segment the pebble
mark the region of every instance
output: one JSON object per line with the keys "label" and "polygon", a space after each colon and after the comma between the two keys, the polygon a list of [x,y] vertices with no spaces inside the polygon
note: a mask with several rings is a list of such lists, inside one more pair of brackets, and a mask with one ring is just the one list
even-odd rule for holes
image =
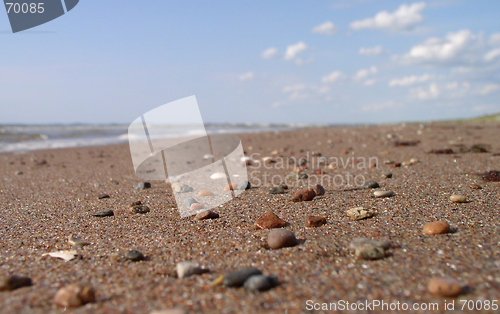
{"label": "pebble", "polygon": [[99,188],[97,187],[102,187],[103,185],[99,183],[94,183],[94,187]]}
{"label": "pebble", "polygon": [[451,195],[450,198],[451,201],[457,203],[465,203],[467,201],[465,196],[461,195],[458,195],[454,194],[456,195]]}
{"label": "pebble", "polygon": [[292,179],[300,180],[305,179],[309,178],[307,177],[309,176],[305,173],[301,172],[296,172],[292,171],[290,174],[290,177],[292,177]]}
{"label": "pebble", "polygon": [[482,174],[481,178],[485,181],[496,182],[500,182],[500,171],[493,170]]}
{"label": "pebble", "polygon": [[390,197],[394,195],[394,192],[392,191],[375,191],[374,194],[375,197],[378,198]]}
{"label": "pebble", "polygon": [[116,180],[112,180],[111,178],[110,183],[114,185],[119,185],[119,182]]}
{"label": "pebble", "polygon": [[252,276],[258,275],[262,275],[262,273],[259,269],[253,268],[247,268],[231,272],[225,275],[222,282],[224,286],[229,287],[241,287],[248,278]]}
{"label": "pebble", "polygon": [[215,195],[210,191],[206,190],[203,190],[199,191],[198,195],[201,196],[211,196]]}
{"label": "pebble", "polygon": [[276,276],[255,275],[250,277],[244,282],[244,287],[248,290],[253,292],[254,291],[265,291],[277,286],[278,282],[278,280]]}
{"label": "pebble", "polygon": [[15,175],[21,175],[24,173],[21,171],[17,171],[16,170]]}
{"label": "pebble", "polygon": [[401,163],[397,162],[396,162],[392,164],[392,167],[401,167]]}
{"label": "pebble", "polygon": [[128,260],[133,261],[140,261],[144,260],[144,256],[140,251],[134,250],[130,250],[125,254],[125,258]]}
{"label": "pebble", "polygon": [[449,232],[450,228],[449,224],[445,221],[436,221],[427,224],[424,226],[423,231],[424,234],[432,235],[439,234],[444,234]]}
{"label": "pebble", "polygon": [[210,178],[215,180],[218,179],[226,179],[227,177],[225,173],[217,172],[219,173],[215,173],[210,176]]}
{"label": "pebble", "polygon": [[142,190],[144,189],[151,188],[151,183],[143,181],[144,182],[140,182],[132,187],[135,189]]}
{"label": "pebble", "polygon": [[229,184],[224,187],[224,191],[226,191],[226,192],[231,190],[235,190],[237,186],[236,184]]}
{"label": "pebble", "polygon": [[379,182],[373,181],[368,181],[363,184],[363,188],[368,189],[378,188],[380,187],[378,183]]}
{"label": "pebble", "polygon": [[148,206],[139,204],[135,204],[137,205],[133,205],[129,206],[129,212],[132,214],[144,214],[150,212],[150,210]]}
{"label": "pebble", "polygon": [[323,186],[318,184],[317,185],[313,187],[314,192],[315,190],[316,196],[324,195],[325,194],[325,190]]}
{"label": "pebble", "polygon": [[191,210],[197,211],[203,209],[204,209],[204,205],[199,203],[192,203],[190,207]]}
{"label": "pebble", "polygon": [[186,261],[181,262],[177,263],[176,268],[178,278],[183,278],[204,273],[209,272],[209,270],[203,267],[198,264]]}
{"label": "pebble", "polygon": [[179,308],[171,308],[173,309],[157,310],[153,311],[148,314],[184,314],[188,313],[183,309]]}
{"label": "pebble", "polygon": [[98,199],[104,199],[109,198],[111,197],[107,194],[99,194],[98,197]]}
{"label": "pebble", "polygon": [[2,279],[0,282],[0,291],[10,291],[23,287],[31,286],[32,282],[31,278],[17,275],[12,275]]}
{"label": "pebble", "polygon": [[393,174],[391,173],[384,173],[382,176],[382,177],[387,178],[392,178],[393,176]]}
{"label": "pebble", "polygon": [[305,221],[305,226],[308,227],[319,227],[327,223],[326,217],[318,216],[308,215],[310,216],[306,216]]}
{"label": "pebble", "polygon": [[91,285],[74,284],[70,284],[58,290],[54,298],[54,304],[61,307],[78,307],[83,305],[89,303],[95,302],[95,291]]}
{"label": "pebble", "polygon": [[271,211],[268,211],[262,215],[257,219],[255,223],[255,227],[259,229],[266,229],[279,228],[287,226],[288,224],[287,222],[283,220]]}
{"label": "pebble", "polygon": [[391,242],[383,240],[375,240],[367,238],[357,238],[350,242],[349,247],[355,250],[355,255],[357,258],[370,260],[379,259],[385,257],[385,250],[391,246]]}
{"label": "pebble", "polygon": [[446,278],[433,278],[429,281],[428,286],[428,291],[433,294],[437,296],[444,297],[451,297],[458,296],[462,292],[462,288],[459,282],[453,278],[449,278],[445,277]]}
{"label": "pebble", "polygon": [[311,188],[307,189],[304,189],[299,191],[295,193],[294,197],[292,199],[293,202],[307,201],[311,201],[316,196],[316,192]]}
{"label": "pebble", "polygon": [[410,161],[410,163],[414,164],[419,162],[419,159],[415,158],[411,158]]}
{"label": "pebble", "polygon": [[251,188],[251,185],[249,181],[241,181],[243,182],[239,183],[236,189],[239,190],[247,190]]}
{"label": "pebble", "polygon": [[285,193],[285,190],[281,187],[278,186],[274,186],[269,192],[269,194],[281,194]]}
{"label": "pebble", "polygon": [[114,216],[114,212],[111,210],[102,210],[104,211],[100,211],[92,214],[91,215],[95,217],[99,217]]}
{"label": "pebble", "polygon": [[73,245],[73,248],[79,248],[90,245],[91,244],[90,242],[83,239],[78,238],[71,236],[68,238],[68,242]]}
{"label": "pebble", "polygon": [[278,249],[286,247],[292,247],[298,244],[298,241],[292,231],[284,229],[273,229],[275,230],[271,230],[268,234],[268,238],[267,240],[269,248],[274,249]]}
{"label": "pebble", "polygon": [[286,190],[287,188],[288,190],[288,187],[286,183],[284,182],[282,182],[277,186],[280,187]]}
{"label": "pebble", "polygon": [[401,164],[402,166],[407,167],[413,165],[411,164],[414,164],[409,161],[403,161]]}
{"label": "pebble", "polygon": [[372,217],[374,215],[375,211],[371,209],[367,209],[362,207],[358,207],[347,210],[346,214],[353,220],[361,220],[363,219]]}
{"label": "pebble", "polygon": [[185,193],[192,192],[194,189],[192,187],[178,183],[179,184],[173,184],[172,187],[173,191],[176,192],[181,193]]}
{"label": "pebble", "polygon": [[479,190],[477,189],[482,189],[482,186],[479,185],[475,183],[471,184],[470,187],[471,189],[475,189]]}
{"label": "pebble", "polygon": [[210,210],[205,210],[200,212],[195,215],[195,220],[213,219],[219,218],[219,214],[214,212]]}
{"label": "pebble", "polygon": [[191,205],[194,203],[198,203],[198,201],[196,199],[192,198],[187,198],[184,202],[184,207],[189,208],[191,208]]}

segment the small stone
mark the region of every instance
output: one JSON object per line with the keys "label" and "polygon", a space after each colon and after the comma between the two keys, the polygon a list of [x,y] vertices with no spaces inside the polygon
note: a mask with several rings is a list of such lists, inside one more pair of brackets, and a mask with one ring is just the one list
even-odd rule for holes
{"label": "small stone", "polygon": [[111,210],[102,210],[104,211],[100,211],[92,214],[91,215],[95,217],[99,217],[114,216],[114,212]]}
{"label": "small stone", "polygon": [[286,183],[285,182],[281,182],[278,186],[286,190],[287,188],[288,190],[288,187]]}
{"label": "small stone", "polygon": [[288,225],[286,221],[283,220],[271,211],[268,211],[259,217],[255,223],[255,227],[261,229],[266,229],[279,228],[284,227]]}
{"label": "small stone", "polygon": [[482,174],[481,177],[484,181],[496,182],[500,182],[500,171],[493,170]]}
{"label": "small stone", "polygon": [[31,286],[32,282],[31,278],[17,275],[12,275],[2,279],[0,282],[0,291],[10,291],[23,287]]}
{"label": "small stone", "polygon": [[351,241],[351,242],[349,246],[351,249],[356,249],[356,247],[363,245],[368,245],[380,247],[384,249],[388,249],[391,245],[391,241],[385,240],[376,240],[368,238],[356,238]]}
{"label": "small stone", "polygon": [[24,173],[21,171],[17,171],[16,170],[15,175],[21,175]]}
{"label": "small stone", "polygon": [[183,309],[179,308],[171,308],[173,309],[157,310],[153,311],[148,314],[184,314],[188,313]]}
{"label": "small stone", "polygon": [[225,275],[222,282],[224,286],[229,287],[241,287],[248,278],[252,276],[258,275],[262,275],[262,273],[259,269],[253,268],[247,268],[231,272]]}
{"label": "small stone", "polygon": [[357,238],[350,242],[350,248],[355,250],[355,255],[357,258],[370,260],[379,259],[385,257],[385,250],[389,248],[391,244],[391,241],[379,240],[375,240],[367,238]]}
{"label": "small stone", "polygon": [[140,182],[132,187],[135,189],[142,190],[149,188],[151,188],[151,183],[147,182],[142,181],[144,182]]}
{"label": "small stone", "polygon": [[184,262],[179,262],[176,267],[177,274],[178,278],[183,278],[191,276],[205,273],[210,271],[208,269],[204,268],[198,264],[192,263],[193,262],[182,261]]}
{"label": "small stone", "polygon": [[199,191],[198,195],[201,196],[211,196],[215,195],[210,191],[206,190],[203,190]]}
{"label": "small stone", "polygon": [[173,191],[181,193],[188,193],[193,191],[195,190],[191,187],[186,185],[180,185]]}
{"label": "small stone", "polygon": [[91,244],[90,242],[83,239],[78,238],[71,236],[68,238],[68,242],[73,245],[73,248],[79,248],[90,245]]}
{"label": "small stone", "polygon": [[276,276],[255,275],[250,277],[244,282],[244,286],[246,290],[253,291],[264,291],[268,290],[272,288],[278,284],[278,280]]}
{"label": "small stone", "polygon": [[149,207],[145,205],[138,204],[129,207],[129,212],[132,214],[147,214],[145,213],[151,212],[150,211]]}
{"label": "small stone", "polygon": [[392,167],[401,167],[401,163],[397,162],[396,162],[392,164]]}
{"label": "small stone", "polygon": [[125,254],[125,258],[128,260],[133,261],[140,261],[144,260],[144,255],[140,252],[136,250],[130,250]]}
{"label": "small stone", "polygon": [[309,176],[305,173],[301,172],[296,172],[292,171],[290,174],[290,177],[293,179],[298,180],[307,179],[308,177]]}
{"label": "small stone", "polygon": [[239,190],[247,190],[251,188],[251,185],[249,181],[244,181],[240,183],[239,183],[236,189]]}
{"label": "small stone", "polygon": [[311,201],[316,195],[316,192],[311,188],[302,190],[296,192],[293,198],[292,199],[293,202],[307,201]]}
{"label": "small stone", "polygon": [[315,190],[316,196],[324,195],[325,194],[325,190],[323,186],[318,184],[314,186],[313,188],[314,192]]}
{"label": "small stone", "polygon": [[403,161],[401,165],[405,167],[412,166],[410,165],[414,164],[409,161]]}
{"label": "small stone", "polygon": [[393,174],[391,173],[386,173],[382,174],[382,177],[387,178],[392,178],[393,176]]}
{"label": "small stone", "polygon": [[228,184],[228,185],[224,187],[224,191],[227,191],[225,192],[235,190],[236,185],[234,184]]}
{"label": "small stone", "polygon": [[374,215],[375,211],[371,209],[367,209],[362,207],[358,207],[347,210],[346,214],[353,220],[361,220],[363,219],[372,217]]}
{"label": "small stone", "polygon": [[281,194],[285,193],[285,190],[281,187],[278,186],[274,186],[269,192],[269,194]]}
{"label": "small stone", "polygon": [[320,169],[316,169],[314,173],[317,175],[324,175],[325,174],[324,170]]}
{"label": "small stone", "polygon": [[394,192],[392,191],[375,191],[374,194],[375,197],[378,198],[390,197],[394,195]]}
{"label": "small stone", "polygon": [[195,215],[195,220],[213,219],[219,218],[219,214],[214,212],[210,210],[205,210],[200,212]]}
{"label": "small stone", "polygon": [[363,188],[367,189],[371,189],[378,188],[380,187],[378,183],[379,182],[373,181],[368,181],[363,184]]}
{"label": "small stone", "polygon": [[457,203],[465,203],[467,201],[465,196],[461,195],[458,195],[454,194],[456,195],[451,195],[450,198],[451,201]]}
{"label": "small stone", "polygon": [[477,184],[474,183],[470,185],[471,190],[472,189],[478,189],[476,190],[481,189],[483,188],[483,187]]}
{"label": "small stone", "polygon": [[286,247],[292,247],[298,244],[298,241],[292,231],[284,229],[273,229],[275,230],[271,230],[268,234],[268,238],[267,240],[269,248],[274,249],[278,249]]}
{"label": "small stone", "polygon": [[210,176],[210,178],[215,180],[220,179],[226,179],[227,177],[225,173],[223,173],[217,172],[219,173],[215,173]]}
{"label": "small stone", "polygon": [[190,207],[191,210],[196,211],[200,211],[198,210],[204,209],[204,205],[199,203],[192,203]]}
{"label": "small stone", "polygon": [[410,163],[414,164],[419,162],[419,159],[415,158],[411,158],[410,161]]}
{"label": "small stone", "polygon": [[58,290],[54,298],[54,304],[61,307],[78,307],[83,305],[89,303],[95,302],[95,292],[92,286],[90,285],[74,284],[70,284]]}
{"label": "small stone", "polygon": [[452,278],[432,278],[428,284],[428,291],[433,294],[437,296],[444,297],[453,297],[457,296],[462,293],[462,288],[459,282]]}
{"label": "small stone", "polygon": [[109,198],[111,197],[107,194],[99,194],[98,197],[98,199],[104,199]]}
{"label": "small stone", "polygon": [[116,180],[112,180],[111,178],[110,183],[114,185],[119,185],[119,182]]}
{"label": "small stone", "polygon": [[432,235],[439,234],[444,234],[449,232],[450,228],[449,224],[445,221],[436,221],[427,224],[424,226],[423,231],[424,234]]}
{"label": "small stone", "polygon": [[305,217],[305,226],[308,227],[319,227],[327,223],[327,221],[325,217],[319,216],[310,215]]}
{"label": "small stone", "polygon": [[94,183],[94,187],[99,188],[97,187],[102,187],[103,185],[99,183]]}
{"label": "small stone", "polygon": [[189,208],[191,208],[191,205],[194,203],[198,203],[198,201],[196,199],[192,198],[187,198],[184,202],[184,207]]}

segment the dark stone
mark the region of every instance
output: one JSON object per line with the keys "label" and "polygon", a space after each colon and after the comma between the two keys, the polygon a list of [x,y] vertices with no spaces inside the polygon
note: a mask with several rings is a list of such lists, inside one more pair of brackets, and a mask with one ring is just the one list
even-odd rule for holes
{"label": "dark stone", "polygon": [[500,182],[500,171],[493,171],[495,170],[487,172],[483,174],[482,175],[482,179],[486,181],[496,182]]}
{"label": "dark stone", "polygon": [[223,281],[223,285],[227,287],[241,287],[248,278],[252,276],[258,275],[262,275],[262,273],[259,269],[253,268],[247,268],[232,272],[231,272],[224,276]]}
{"label": "dark stone", "polygon": [[454,154],[454,151],[451,149],[434,149],[428,152],[426,153],[439,154]]}
{"label": "dark stone", "polygon": [[364,183],[363,188],[368,189],[372,189],[381,187],[379,185],[376,181],[368,181]]}
{"label": "dark stone", "polygon": [[273,276],[255,275],[250,277],[244,282],[244,286],[247,290],[252,291],[265,291],[270,289],[278,285],[278,280],[277,276]]}
{"label": "dark stone", "polygon": [[109,198],[111,197],[107,194],[99,194],[98,197],[98,199],[102,199]]}
{"label": "dark stone", "polygon": [[270,189],[269,194],[281,194],[285,193],[284,189],[282,187],[276,186]]}
{"label": "dark stone", "polygon": [[398,147],[405,146],[415,146],[419,144],[420,142],[420,140],[415,140],[411,141],[398,141],[394,142],[394,146]]}
{"label": "dark stone", "polygon": [[11,291],[22,287],[31,286],[32,282],[31,278],[16,275],[12,275],[7,277],[0,282],[0,291]]}
{"label": "dark stone", "polygon": [[134,187],[134,189],[136,189],[141,190],[149,188],[151,188],[151,183],[147,182],[146,182],[142,181],[144,182],[140,182],[132,187]]}
{"label": "dark stone", "polygon": [[133,214],[144,214],[150,212],[150,210],[148,206],[142,205],[134,205],[129,207],[129,212]]}
{"label": "dark stone", "polygon": [[133,261],[140,261],[144,260],[144,255],[140,252],[136,250],[130,250],[125,254],[125,258],[128,260]]}
{"label": "dark stone", "polygon": [[314,192],[315,190],[316,196],[324,195],[325,194],[325,190],[323,186],[318,184],[317,185],[313,187]]}
{"label": "dark stone", "polygon": [[239,184],[238,185],[236,189],[239,190],[246,190],[251,188],[251,185],[249,181],[244,181]]}
{"label": "dark stone", "polygon": [[382,176],[385,178],[392,178],[393,176],[393,174],[391,173],[384,173]]}
{"label": "dark stone", "polygon": [[297,192],[296,192],[293,198],[292,199],[293,202],[310,201],[316,196],[316,192],[312,189],[310,188],[308,189],[301,190]]}
{"label": "dark stone", "polygon": [[104,211],[100,211],[92,214],[91,215],[95,217],[99,217],[114,216],[114,212],[111,210],[102,210]]}

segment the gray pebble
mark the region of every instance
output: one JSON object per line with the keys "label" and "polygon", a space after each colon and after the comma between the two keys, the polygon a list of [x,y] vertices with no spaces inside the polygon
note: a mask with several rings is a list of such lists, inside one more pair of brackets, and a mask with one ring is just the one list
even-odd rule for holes
{"label": "gray pebble", "polygon": [[198,203],[198,201],[196,199],[192,198],[187,198],[184,202],[184,207],[189,208],[190,208],[193,203]]}
{"label": "gray pebble", "polygon": [[99,217],[114,216],[114,212],[111,210],[102,210],[104,211],[100,211],[92,214],[91,215],[95,217]]}
{"label": "gray pebble", "polygon": [[281,194],[285,193],[285,191],[282,187],[276,186],[270,189],[269,194]]}
{"label": "gray pebble", "polygon": [[151,183],[143,181],[144,182],[140,182],[132,187],[135,189],[142,190],[144,189],[151,188]]}
{"label": "gray pebble", "polygon": [[244,286],[247,290],[252,291],[265,291],[270,289],[277,285],[277,277],[275,276],[274,276],[255,275],[250,277],[244,282]]}
{"label": "gray pebble", "polygon": [[380,187],[378,183],[375,181],[368,181],[364,183],[363,188],[367,189],[371,189]]}
{"label": "gray pebble", "polygon": [[223,285],[229,287],[241,287],[248,278],[252,276],[258,275],[262,275],[262,273],[259,269],[253,268],[247,268],[229,273],[223,277]]}
{"label": "gray pebble", "polygon": [[268,246],[272,249],[278,249],[286,247],[292,247],[298,244],[298,241],[292,231],[284,229],[272,229],[268,234]]}
{"label": "gray pebble", "polygon": [[374,194],[375,197],[378,198],[390,197],[394,195],[394,192],[392,191],[375,191]]}
{"label": "gray pebble", "polygon": [[21,171],[17,171],[16,170],[15,175],[21,175],[24,173]]}
{"label": "gray pebble", "polygon": [[128,260],[133,261],[140,261],[144,260],[144,255],[140,252],[136,250],[130,250],[125,254],[125,258]]}
{"label": "gray pebble", "polygon": [[239,184],[238,185],[236,189],[239,190],[246,190],[251,188],[251,185],[249,181],[244,181]]}

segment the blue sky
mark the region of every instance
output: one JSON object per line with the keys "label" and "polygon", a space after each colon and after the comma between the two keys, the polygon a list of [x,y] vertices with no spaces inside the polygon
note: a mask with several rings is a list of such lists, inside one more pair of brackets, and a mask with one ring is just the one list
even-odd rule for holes
{"label": "blue sky", "polygon": [[418,2],[363,0],[297,1],[81,1],[73,10],[55,20],[23,32],[12,34],[6,13],[0,13],[0,123],[129,123],[143,113],[168,102],[196,94],[204,122],[299,123],[374,123],[440,119],[475,116],[500,111],[500,23],[498,19],[500,0],[481,1],[439,0]]}

